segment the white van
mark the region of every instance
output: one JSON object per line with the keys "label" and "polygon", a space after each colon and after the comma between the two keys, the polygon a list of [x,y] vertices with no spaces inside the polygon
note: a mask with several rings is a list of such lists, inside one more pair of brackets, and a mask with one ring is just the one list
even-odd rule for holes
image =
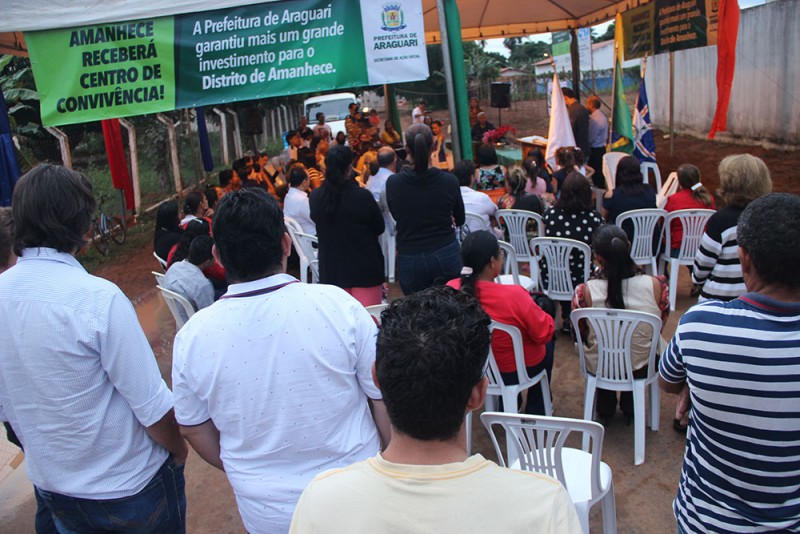
{"label": "white van", "polygon": [[304,101],[304,113],[308,120],[309,127],[313,127],[317,123],[316,114],[322,112],[325,116],[325,122],[331,128],[332,136],[335,139],[338,132],[344,132],[346,135],[345,124],[345,119],[349,114],[349,105],[352,103],[358,103],[357,96],[353,93],[335,93],[333,94],[324,95],[309,98]]}

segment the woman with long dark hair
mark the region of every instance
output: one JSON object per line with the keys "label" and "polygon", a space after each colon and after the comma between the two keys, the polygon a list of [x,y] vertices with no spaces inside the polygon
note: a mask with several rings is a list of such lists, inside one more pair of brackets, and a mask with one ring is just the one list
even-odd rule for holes
{"label": "woman with long dark hair", "polygon": [[406,133],[407,150],[414,163],[388,178],[386,188],[388,206],[396,222],[397,264],[397,277],[403,293],[407,295],[426,288],[438,282],[443,283],[457,276],[461,269],[461,261],[454,226],[462,226],[465,221],[465,210],[458,182],[455,176],[450,173],[428,166],[433,145],[432,130],[423,124],[413,124]]}
{"label": "woman with long dark hair", "polygon": [[206,212],[208,209],[208,202],[205,195],[202,191],[190,191],[183,200],[182,210],[183,218],[180,222],[181,227],[185,229],[189,222],[196,219],[205,219],[208,224],[211,224],[210,218],[206,217]]}
{"label": "woman with long dark hair", "polygon": [[331,148],[326,157],[326,174],[324,184],[310,194],[310,216],[316,225],[319,242],[318,258],[320,282],[340,286],[365,306],[381,304],[384,277],[384,260],[378,237],[384,232],[384,220],[379,207],[368,190],[361,188],[353,178],[353,152],[349,147],[337,145]]}
{"label": "woman with long dark hair", "polygon": [[172,247],[176,245],[181,238],[182,230],[180,226],[180,221],[178,217],[178,205],[176,201],[171,200],[161,204],[157,209],[154,240],[154,251],[158,257],[166,262],[167,257]]}
{"label": "woman with long dark hair", "polygon": [[[595,230],[593,240],[595,259],[600,268],[597,274],[576,289],[573,301],[573,309],[599,307],[646,312],[660,317],[665,325],[669,312],[668,286],[665,276],[655,277],[646,274],[633,261],[630,255],[630,243],[624,231],[618,226],[607,224]],[[642,325],[634,331],[631,350],[633,375],[637,378],[645,378],[652,333],[649,326]],[[598,415],[605,424],[615,414],[617,401],[616,392],[598,388],[596,409]],[[588,372],[594,372],[597,364],[597,339],[586,324],[581,324],[580,328],[585,345]],[[632,392],[621,392],[619,401],[620,407],[628,424],[634,418]],[[658,354],[666,345],[662,338],[659,343]]]}
{"label": "woman with long dark hair", "polygon": [[[678,191],[668,197],[664,209],[668,212],[686,209],[715,209],[715,200],[701,182],[700,171],[694,164],[682,164],[677,169]],[[673,220],[670,229],[671,240],[670,247],[673,254],[677,257],[682,239],[683,227],[679,221]]]}
{"label": "woman with long dark hair", "polygon": [[[469,234],[462,243],[461,252],[463,266],[460,278],[451,280],[447,285],[475,296],[492,319],[518,328],[522,334],[526,368],[530,377],[546,369],[549,377],[552,371],[554,343],[553,339],[554,325],[553,317],[544,312],[534,301],[531,295],[520,286],[498,284],[493,281],[501,271],[505,257],[495,236],[486,231],[477,231]],[[505,332],[494,332],[492,342],[492,349],[505,384],[518,384],[518,379],[515,358],[511,339]],[[529,390],[525,413],[545,415],[541,387],[539,383]]]}
{"label": "woman with long dark hair", "polygon": [[[608,222],[614,224],[618,216],[625,212],[637,209],[656,208],[656,192],[649,184],[644,183],[639,161],[634,156],[626,156],[619,161],[616,172],[615,189],[606,191],[602,204],[605,217]],[[629,240],[632,235],[628,234]]]}
{"label": "woman with long dark hair", "polygon": [[[574,171],[565,178],[558,200],[555,205],[546,211],[543,218],[545,229],[545,236],[571,239],[579,241],[591,246],[593,233],[603,222],[601,216],[593,207],[591,188],[590,182],[582,175]],[[573,287],[585,281],[583,268],[584,260],[583,253],[573,251],[570,258],[570,268]],[[570,333],[570,302],[561,302],[562,320],[561,332]],[[547,282],[547,267],[542,265],[542,274]]]}

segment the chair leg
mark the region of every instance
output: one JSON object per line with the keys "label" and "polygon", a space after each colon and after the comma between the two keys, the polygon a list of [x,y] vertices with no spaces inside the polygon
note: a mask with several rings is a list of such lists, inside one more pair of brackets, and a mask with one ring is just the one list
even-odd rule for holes
{"label": "chair leg", "polygon": [[674,311],[676,306],[677,292],[677,285],[679,277],[679,272],[680,266],[678,262],[674,260],[670,260],[670,281],[669,290],[670,310]]}
{"label": "chair leg", "polygon": [[540,276],[538,264],[535,260],[529,262],[530,276],[533,282],[533,291],[540,291],[542,286],[540,283]]}
{"label": "chair leg", "polygon": [[655,257],[653,257],[650,263],[651,273],[649,273],[653,276],[656,276],[658,271],[657,270],[657,261]]}
{"label": "chair leg", "polygon": [[503,413],[519,413],[518,392],[515,388],[507,387],[503,389],[502,397],[503,405]]}
{"label": "chair leg", "polygon": [[574,503],[577,515],[578,515],[582,530],[586,534],[590,534],[589,525],[589,501],[581,501],[583,502]]}
{"label": "chair leg", "polygon": [[395,282],[396,255],[395,239],[387,239],[388,243],[388,263],[389,261],[388,270],[388,276],[389,282]]}
{"label": "chair leg", "polygon": [[[591,421],[593,420],[593,416],[596,392],[596,380],[594,377],[588,376],[586,382],[585,388],[584,409],[584,414],[583,416],[584,420]],[[584,433],[582,444],[582,448],[585,452],[589,450],[589,435]]]}
{"label": "chair leg", "polygon": [[485,411],[490,412],[497,411],[497,397],[494,395],[487,395],[485,401]]}
{"label": "chair leg", "polygon": [[546,373],[545,373],[541,381],[541,387],[542,393],[545,412],[545,416],[553,416],[553,408],[550,388],[549,385],[549,380]]}
{"label": "chair leg", "polygon": [[603,530],[605,534],[616,534],[617,530],[616,517],[616,512],[614,488],[612,480],[608,493],[602,499],[601,503],[603,518]]}
{"label": "chair leg", "polygon": [[303,283],[307,283],[308,277],[308,272],[309,266],[308,262],[301,258],[300,263],[300,274],[301,282]]}
{"label": "chair leg", "polygon": [[466,432],[466,447],[467,455],[471,456],[472,431],[472,411],[469,411],[466,416],[465,422]]}
{"label": "chair leg", "polygon": [[635,442],[634,447],[635,461],[635,465],[640,465],[644,463],[645,455],[645,420],[647,407],[645,404],[645,391],[644,381],[639,382],[635,382],[633,394],[634,398],[634,426]]}
{"label": "chair leg", "polygon": [[650,429],[658,432],[660,424],[660,393],[658,381],[651,382],[649,387],[650,391]]}

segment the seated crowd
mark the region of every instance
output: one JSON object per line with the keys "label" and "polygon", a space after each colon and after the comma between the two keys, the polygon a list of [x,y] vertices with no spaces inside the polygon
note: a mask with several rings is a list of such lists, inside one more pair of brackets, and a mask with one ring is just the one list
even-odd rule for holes
{"label": "seated crowd", "polygon": [[[575,290],[571,302],[561,302],[561,331],[569,336],[571,309],[596,308],[643,311],[665,320],[670,312],[666,278],[647,275],[630,257],[631,234],[613,223],[622,212],[656,205],[655,191],[644,182],[635,157],[619,163],[615,190],[604,193],[602,214],[593,209],[591,173],[578,149],[563,150],[554,173],[536,150],[520,166],[503,167],[490,145],[480,146],[477,162],[457,161],[451,175],[442,158],[441,123],[433,130],[424,123],[424,105],[419,120],[407,130],[404,147],[372,149],[379,122],[368,116],[363,129],[347,128],[347,142],[318,148],[330,140],[330,128],[302,126],[287,136],[290,146],[281,157],[239,159],[214,187],[159,206],[154,248],[169,266],[164,284],[185,295],[199,311],[175,335],[171,391],[165,386],[133,309],[115,285],[88,275],[76,261],[95,205],[83,175],[58,167],[38,166],[21,179],[14,193],[14,225],[13,250],[20,263],[0,276],[0,318],[11,328],[0,346],[0,419],[8,421],[24,444],[39,506],[59,532],[112,531],[163,532],[185,532],[183,465],[187,452],[182,436],[205,461],[226,473],[247,532],[426,532],[431,531],[582,532],[575,508],[562,484],[547,476],[504,469],[466,450],[466,416],[486,399],[489,347],[505,384],[519,380],[510,337],[489,331],[491,319],[520,329],[526,372],[552,374],[558,305],[543,294],[497,282],[507,260],[499,242],[510,231],[497,218],[497,209],[523,209],[542,216],[546,236],[570,238],[590,245],[594,267],[584,280],[582,254],[570,256],[569,276]],[[772,193],[768,169],[758,157],[741,155],[727,157],[719,165],[720,193],[727,206],[710,218],[691,273],[704,301],[684,315],[672,340],[659,345],[661,388],[679,395],[675,428],[689,427],[684,467],[674,508],[680,532],[790,530],[800,528],[800,447],[790,434],[800,432],[800,326],[800,278],[793,268],[800,259],[800,197]],[[292,249],[286,216],[318,239],[319,284],[303,284],[286,272]],[[678,168],[679,190],[667,200],[667,210],[715,206],[694,165]],[[398,283],[403,293],[374,320],[364,307],[384,301],[386,236],[396,242]],[[596,413],[607,424],[618,404],[627,420],[634,416],[631,396],[600,390]],[[640,376],[650,349],[648,332],[637,330],[631,340],[632,375]],[[587,324],[578,324],[590,373],[597,364],[597,339]],[[545,414],[541,383],[530,390],[523,412]],[[459,233],[468,212],[478,214],[485,224]],[[65,339],[49,345],[40,334],[58,328]],[[97,504],[112,507],[111,520],[87,511]],[[156,514],[152,500],[156,478],[164,510]],[[132,500],[127,516],[117,504],[121,497]],[[540,264],[545,288],[553,271]],[[32,350],[42,354],[41,361],[25,362]],[[54,195],[64,200],[51,214]],[[479,111],[476,127],[487,126]]]}

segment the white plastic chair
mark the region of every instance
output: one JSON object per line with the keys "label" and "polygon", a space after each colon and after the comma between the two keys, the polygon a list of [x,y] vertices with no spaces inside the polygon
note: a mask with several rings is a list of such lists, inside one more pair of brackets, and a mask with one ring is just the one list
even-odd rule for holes
{"label": "white plastic chair", "polygon": [[[286,228],[291,238],[294,247],[299,259],[300,265],[300,276],[301,282],[308,283],[308,271],[312,263],[317,261],[317,257],[316,250],[309,244],[300,239],[300,234],[307,235],[302,233],[302,228],[297,221],[290,217],[286,216],[284,218]],[[312,278],[312,283],[317,280]],[[317,237],[309,236],[315,239]]]}
{"label": "white plastic chair", "polygon": [[500,249],[504,251],[506,255],[503,266],[503,271],[495,280],[496,283],[508,285],[520,285],[529,292],[533,290],[535,284],[532,278],[519,274],[519,269],[514,248],[510,243],[500,240],[498,242]]}
{"label": "white plastic chair", "polygon": [[630,221],[633,227],[633,238],[631,244],[631,257],[636,264],[650,267],[649,274],[655,275],[657,271],[657,258],[658,252],[653,250],[655,237],[657,234],[660,238],[661,227],[659,223],[663,221],[667,214],[666,210],[656,209],[639,209],[625,212],[618,216],[616,225],[622,227],[624,221]]}
{"label": "white plastic chair", "polygon": [[[319,283],[319,261],[317,257],[317,250],[314,245],[318,243],[318,239],[316,236],[300,232],[295,234],[304,256],[307,258],[307,266],[311,271],[312,276],[311,283]],[[305,274],[304,270],[301,274]]]}
{"label": "white plastic chair", "polygon": [[[603,426],[595,422],[564,418],[485,412],[481,416],[481,420],[489,432],[501,466],[544,474],[557,479],[565,486],[575,506],[584,532],[589,534],[589,514],[591,507],[600,501],[603,514],[603,529],[606,534],[616,534],[616,510],[612,471],[608,464],[601,460],[604,433]],[[590,441],[590,452],[564,446],[567,439],[573,432],[579,434]],[[509,458],[504,459],[495,428],[503,427]]]}
{"label": "white plastic chair", "polygon": [[[571,318],[573,329],[576,334],[582,372],[585,378],[584,420],[593,420],[596,392],[597,388],[615,391],[632,391],[634,404],[634,455],[635,465],[643,464],[645,456],[645,431],[646,415],[645,392],[649,386],[650,392],[650,428],[654,431],[659,430],[660,418],[660,397],[656,356],[662,323],[659,317],[645,312],[602,308],[586,308],[572,311]],[[633,377],[632,359],[631,354],[632,338],[636,329],[648,325],[652,330],[646,378],[639,379]],[[579,326],[580,320],[586,320],[591,331],[595,334],[597,345],[597,363],[594,375],[587,371],[585,347]],[[583,448],[587,451],[587,443],[584,438]]]}
{"label": "white plastic chair", "polygon": [[525,364],[524,350],[521,332],[517,327],[501,323],[493,320],[491,324],[492,335],[499,331],[507,334],[511,337],[515,360],[518,384],[514,385],[506,385],[503,379],[491,348],[488,363],[487,376],[489,380],[486,403],[487,408],[491,411],[496,409],[496,398],[501,398],[503,402],[503,411],[510,413],[519,413],[518,398],[520,393],[541,382],[541,388],[544,400],[545,411],[547,415],[552,415],[553,410],[549,382],[546,371],[542,371],[533,377],[529,376]]}
{"label": "white plastic chair", "polygon": [[164,273],[157,272],[155,271],[151,271],[151,273],[155,278],[157,286],[161,286],[163,281],[165,277]]}
{"label": "white plastic chair", "polygon": [[158,256],[156,252],[152,252],[154,257],[162,268],[165,273],[168,267],[167,261]]}
{"label": "white plastic chair", "polygon": [[657,192],[661,190],[662,186],[661,174],[657,163],[645,161],[640,164],[640,170],[643,177],[643,181],[645,184],[649,184],[649,174],[652,172],[654,176],[656,185],[655,189]]}
{"label": "white plastic chair", "polygon": [[183,296],[175,292],[165,288],[159,285],[158,287],[176,323],[176,330],[180,330],[182,327],[196,311],[190,302]]}
{"label": "white plastic chair", "polygon": [[616,171],[620,160],[629,155],[622,152],[615,152],[611,151],[603,155],[602,162],[602,167],[603,175],[608,178],[607,183],[610,182],[611,188],[614,189],[616,181]]}
{"label": "white plastic chair", "polygon": [[[705,209],[676,210],[668,214],[664,221],[665,251],[660,254],[660,272],[665,275],[666,263],[670,266],[669,290],[670,310],[674,311],[676,306],[678,278],[680,265],[693,265],[695,256],[699,248],[708,220],[716,211]],[[671,255],[671,222],[678,219],[683,231],[678,257],[674,258]]]}
{"label": "white plastic chair", "polygon": [[539,277],[539,269],[537,264],[529,247],[529,241],[527,233],[527,227],[530,220],[536,221],[537,233],[538,237],[544,236],[544,223],[542,218],[539,214],[530,211],[514,209],[502,209],[497,211],[495,217],[506,229],[508,233],[509,242],[514,248],[518,262],[527,262],[530,267],[530,276],[536,287],[538,287]]}
{"label": "white plastic chair", "polygon": [[368,313],[376,320],[379,325],[381,318],[381,313],[389,304],[381,304],[373,305],[365,307]]}
{"label": "white plastic chair", "polygon": [[465,214],[465,223],[459,229],[458,237],[460,242],[471,232],[482,230],[491,231],[491,227],[489,223],[483,219],[482,215],[467,211]]}
{"label": "white plastic chair", "polygon": [[570,258],[573,251],[582,252],[584,257],[583,276],[584,281],[589,278],[591,263],[591,247],[580,241],[563,238],[541,237],[530,240],[530,246],[536,261],[542,260],[547,265],[548,283],[545,288],[543,276],[542,275],[539,285],[547,296],[556,301],[571,301],[574,290],[570,266]]}
{"label": "white plastic chair", "polygon": [[379,237],[385,263],[385,273],[387,274],[389,282],[395,282],[396,262],[396,235],[392,234],[386,231]]}

